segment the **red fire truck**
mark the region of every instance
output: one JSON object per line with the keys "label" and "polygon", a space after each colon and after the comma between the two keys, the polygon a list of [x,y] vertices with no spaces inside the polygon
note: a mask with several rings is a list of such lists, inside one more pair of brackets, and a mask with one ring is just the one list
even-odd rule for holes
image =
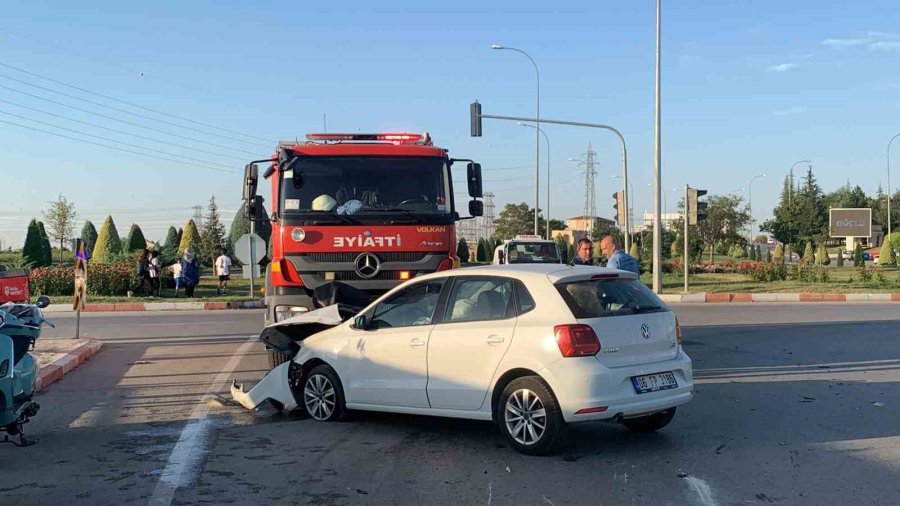
{"label": "red fire truck", "polygon": [[[262,177],[271,181],[271,215],[272,231],[272,259],[266,270],[266,324],[280,321],[313,308],[313,290],[337,280],[375,296],[417,275],[457,267],[455,221],[483,215],[481,166],[471,160],[451,159],[445,149],[433,146],[429,134],[386,133],[381,134],[308,134],[306,142],[281,142],[272,158],[253,162],[245,167],[244,196],[250,216],[259,215],[256,193],[258,164],[269,164]],[[469,217],[461,218],[454,197],[451,172],[456,162],[465,162],[468,193],[472,200],[468,204]],[[277,351],[269,350],[273,365],[285,360]]]}

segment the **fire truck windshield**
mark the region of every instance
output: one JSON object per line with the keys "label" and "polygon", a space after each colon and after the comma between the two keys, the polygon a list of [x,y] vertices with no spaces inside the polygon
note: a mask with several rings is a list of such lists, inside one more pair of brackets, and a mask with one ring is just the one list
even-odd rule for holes
{"label": "fire truck windshield", "polygon": [[318,214],[323,212],[341,215],[353,215],[355,219],[372,216],[396,213],[420,216],[449,216],[452,212],[450,198],[450,186],[447,168],[443,159],[424,157],[317,157],[306,156],[297,160],[290,169],[282,174],[281,195],[281,210],[288,214]]}

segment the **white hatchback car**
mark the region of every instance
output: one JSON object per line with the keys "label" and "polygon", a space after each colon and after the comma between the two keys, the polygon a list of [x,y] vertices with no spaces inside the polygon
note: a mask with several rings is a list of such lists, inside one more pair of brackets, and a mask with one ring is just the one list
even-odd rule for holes
{"label": "white hatchback car", "polygon": [[316,421],[338,420],[347,409],[381,411],[495,421],[510,446],[525,454],[547,454],[561,441],[566,424],[598,420],[619,422],[636,432],[652,432],[669,424],[678,406],[692,400],[692,362],[681,346],[681,332],[673,312],[632,273],[596,267],[516,264],[451,270],[417,277],[385,294],[354,317],[342,322],[334,305],[294,319],[335,326],[304,338],[294,359],[275,368],[248,393],[235,383],[231,391],[236,400],[251,410],[267,399],[287,411],[302,405]]}

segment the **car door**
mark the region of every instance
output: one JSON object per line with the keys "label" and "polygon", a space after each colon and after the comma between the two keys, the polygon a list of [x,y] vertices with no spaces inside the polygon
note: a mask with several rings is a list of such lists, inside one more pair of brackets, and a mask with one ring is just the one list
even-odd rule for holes
{"label": "car door", "polygon": [[345,395],[347,402],[372,405],[410,407],[429,407],[426,390],[427,376],[427,343],[433,327],[432,320],[445,280],[439,279],[415,284],[395,294],[381,302],[368,314],[366,329],[355,330],[349,350],[347,382]]}
{"label": "car door", "polygon": [[504,277],[484,276],[458,276],[452,283],[442,319],[432,330],[428,345],[428,397],[432,408],[463,410],[478,410],[482,405],[497,366],[509,347],[516,324],[513,295],[512,280]]}

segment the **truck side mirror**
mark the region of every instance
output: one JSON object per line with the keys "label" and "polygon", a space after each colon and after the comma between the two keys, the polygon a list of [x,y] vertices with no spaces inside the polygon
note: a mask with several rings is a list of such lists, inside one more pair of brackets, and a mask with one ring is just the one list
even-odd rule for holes
{"label": "truck side mirror", "polygon": [[483,216],[484,211],[483,206],[483,201],[473,200],[469,202],[469,215],[475,217],[479,216]]}
{"label": "truck side mirror", "polygon": [[467,178],[469,195],[473,198],[479,198],[483,197],[481,165],[472,161],[467,164]]}
{"label": "truck side mirror", "polygon": [[244,177],[243,200],[248,201],[256,195],[258,179],[258,168],[256,164],[249,164],[245,166]]}

